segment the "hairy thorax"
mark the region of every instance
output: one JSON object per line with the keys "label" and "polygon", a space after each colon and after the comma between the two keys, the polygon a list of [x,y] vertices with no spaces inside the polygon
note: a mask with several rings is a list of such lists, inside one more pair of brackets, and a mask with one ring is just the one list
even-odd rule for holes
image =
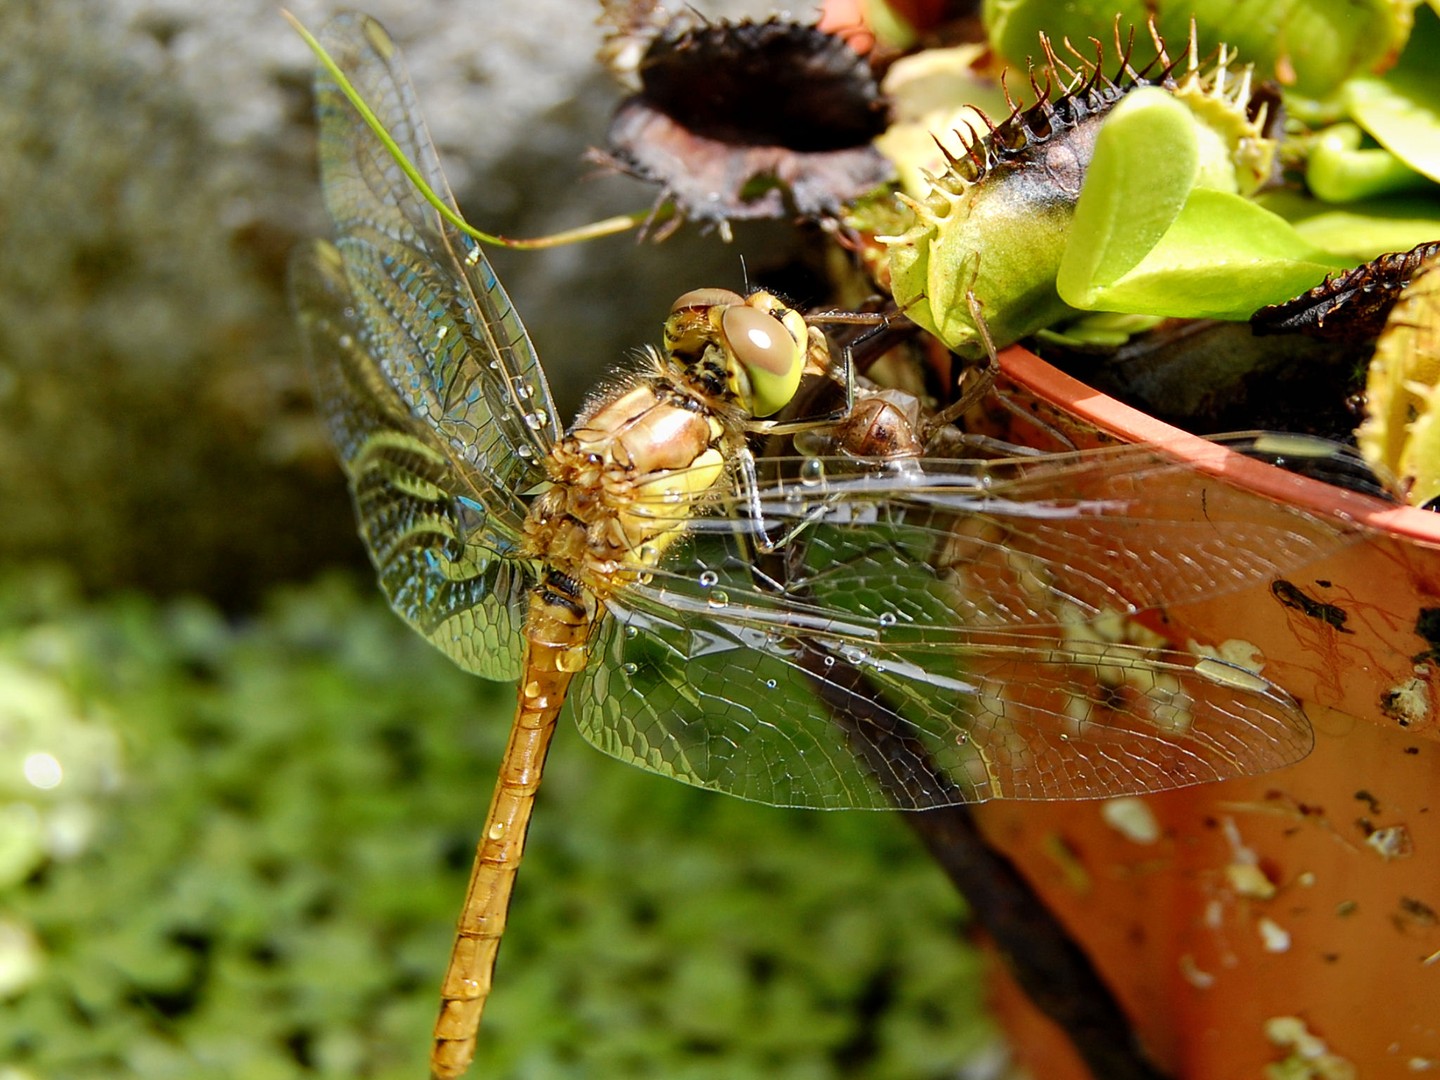
{"label": "hairy thorax", "polygon": [[554,486],[535,501],[526,522],[526,551],[579,583],[599,599],[654,569],[667,547],[682,536],[690,519],[726,475],[727,462],[743,438],[738,429],[723,422],[704,402],[654,378],[602,398],[579,417],[571,432],[555,445],[546,467]]}

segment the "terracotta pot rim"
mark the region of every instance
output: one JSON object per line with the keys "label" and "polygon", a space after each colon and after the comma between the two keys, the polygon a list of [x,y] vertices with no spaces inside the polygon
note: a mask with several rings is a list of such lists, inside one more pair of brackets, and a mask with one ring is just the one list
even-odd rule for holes
{"label": "terracotta pot rim", "polygon": [[1020,346],[1012,347],[1000,354],[1001,370],[1015,383],[1109,435],[1123,441],[1157,443],[1202,471],[1222,477],[1258,494],[1295,505],[1322,515],[1340,518],[1422,544],[1440,546],[1440,514],[1397,504],[1349,491],[1260,462],[1201,437],[1190,434],[1116,400],[1071,377]]}

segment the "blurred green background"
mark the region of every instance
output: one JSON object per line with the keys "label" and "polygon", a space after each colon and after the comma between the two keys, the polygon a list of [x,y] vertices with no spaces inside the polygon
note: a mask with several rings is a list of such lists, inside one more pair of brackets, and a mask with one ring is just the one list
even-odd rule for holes
{"label": "blurred green background", "polygon": [[[422,1077],[437,983],[511,706],[509,690],[462,675],[410,633],[349,575],[273,590],[256,613],[229,619],[198,598],[158,601],[136,593],[84,599],[65,570],[31,570],[0,580],[0,1054],[4,1078],[122,1078]],[[783,812],[697,791],[617,764],[570,737],[557,740],[481,1040],[477,1077],[944,1077],[986,1048],[974,955],[961,944],[962,916],[957,898],[893,815]]]}
{"label": "blurred green background", "polygon": [[[340,476],[312,410],[281,282],[287,250],[324,229],[314,168],[308,56],[267,1],[62,0],[8,4],[0,60],[0,238],[0,867],[0,1079],[422,1077],[441,970],[511,711],[513,690],[461,675],[386,611],[365,564]],[[782,812],[693,791],[602,758],[562,726],[542,796],[474,1072],[482,1077],[944,1077],[989,1047],[960,902],[894,816]],[[462,207],[492,229],[531,235],[645,204],[652,195],[620,180],[581,185],[578,161],[617,97],[589,61],[598,37],[591,0],[540,0],[527,4],[380,1],[371,5],[407,51]],[[621,239],[580,250],[496,258],[552,371],[571,407],[603,369],[653,336],[678,281],[734,286],[765,249],[688,235],[654,249]],[[311,26],[325,21],[326,4],[292,5]]]}

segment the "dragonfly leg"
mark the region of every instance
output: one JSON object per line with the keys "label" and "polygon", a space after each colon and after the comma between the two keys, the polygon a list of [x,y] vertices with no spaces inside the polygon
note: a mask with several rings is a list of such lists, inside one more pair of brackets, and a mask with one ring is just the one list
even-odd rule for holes
{"label": "dragonfly leg", "polygon": [[[972,384],[961,389],[960,397],[934,417],[933,422],[936,426],[952,424],[961,417],[991,390],[999,370],[998,354],[983,314],[983,306],[972,290],[966,293],[972,319],[984,348],[985,361]],[[962,385],[965,372],[961,374]]]}
{"label": "dragonfly leg", "polygon": [[828,497],[817,506],[812,508],[797,522],[788,527],[777,539],[771,539],[766,529],[763,503],[760,498],[757,468],[753,453],[747,448],[742,448],[737,455],[740,468],[740,484],[750,518],[753,523],[751,534],[757,550],[762,554],[768,555],[785,546],[804,530],[822,519],[830,508],[832,500]]}
{"label": "dragonfly leg", "polygon": [[[932,434],[947,425],[952,425],[991,390],[1000,370],[997,350],[983,314],[983,305],[973,291],[967,291],[967,301],[972,319],[984,348],[985,362],[972,385],[963,389],[958,399],[935,416],[930,430]],[[1037,427],[1063,445],[1074,448],[1073,442],[1061,432],[1037,416],[1016,407],[1004,394],[996,396],[998,403],[1009,412],[1033,426]],[[1017,444],[999,443],[996,447],[983,449],[997,449],[1011,456],[1026,456],[1038,452]],[[964,436],[965,440],[984,437]]]}
{"label": "dragonfly leg", "polygon": [[848,417],[853,410],[856,396],[856,378],[851,345],[847,344],[841,348],[841,371],[829,373],[830,377],[841,383],[845,395],[843,405],[829,413],[780,421],[760,420],[749,420],[745,426],[748,431],[769,435],[792,434],[830,426]]}

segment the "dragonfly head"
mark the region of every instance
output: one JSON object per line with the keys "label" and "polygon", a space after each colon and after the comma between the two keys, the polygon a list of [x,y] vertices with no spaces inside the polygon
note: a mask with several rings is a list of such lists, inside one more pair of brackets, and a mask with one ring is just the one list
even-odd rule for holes
{"label": "dragonfly head", "polygon": [[793,399],[808,361],[811,335],[802,315],[768,292],[758,291],[746,297],[725,289],[708,288],[690,291],[675,301],[664,328],[665,353],[692,384],[712,398],[733,402],[752,417],[767,417],[779,411]]}

